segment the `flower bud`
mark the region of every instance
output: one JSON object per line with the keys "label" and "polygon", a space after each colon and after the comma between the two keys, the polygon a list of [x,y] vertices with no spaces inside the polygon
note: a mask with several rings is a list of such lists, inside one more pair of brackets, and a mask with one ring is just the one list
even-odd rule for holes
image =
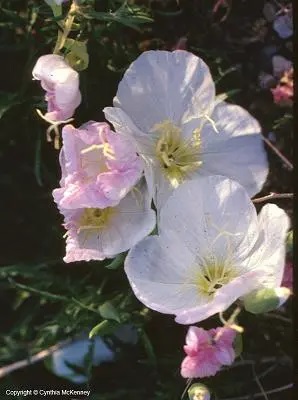
{"label": "flower bud", "polygon": [[285,287],[279,287],[277,288],[265,288],[251,292],[250,294],[244,297],[244,306],[246,310],[254,314],[256,314],[268,312],[278,308],[285,302],[291,293],[289,289]]}
{"label": "flower bud", "polygon": [[210,393],[208,389],[205,385],[198,383],[196,383],[192,385],[188,391],[189,400],[210,400]]}

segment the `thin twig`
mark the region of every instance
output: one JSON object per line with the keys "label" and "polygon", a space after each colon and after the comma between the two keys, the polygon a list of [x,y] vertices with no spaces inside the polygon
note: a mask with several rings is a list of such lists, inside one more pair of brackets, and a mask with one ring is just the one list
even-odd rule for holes
{"label": "thin twig", "polygon": [[[293,387],[293,383],[291,383],[275,389],[273,389],[265,392],[268,395],[284,391]],[[229,398],[219,399],[222,400],[250,400],[252,397],[249,395],[245,395],[247,396]],[[259,392],[261,393],[257,393],[253,394],[253,398],[263,397],[263,393]]]}
{"label": "thin twig", "polygon": [[261,391],[261,393],[262,393],[265,400],[269,400],[267,395],[265,391],[257,374],[255,369],[255,365],[252,365],[252,371],[254,376],[254,380],[255,380],[258,386]]}
{"label": "thin twig", "polygon": [[72,342],[75,338],[70,338],[56,344],[52,346],[47,349],[43,350],[32,356],[30,356],[26,359],[18,361],[0,368],[0,378],[2,378],[15,371],[26,367],[31,365],[44,359],[50,355],[57,350]]}
{"label": "thin twig", "polygon": [[289,170],[293,170],[293,164],[277,149],[272,143],[272,142],[263,135],[262,136],[262,137],[265,142],[280,158],[287,166]]}
{"label": "thin twig", "polygon": [[[237,361],[232,364],[232,365],[224,367],[223,370],[229,370],[232,368],[240,367],[250,365],[256,364],[256,361],[252,360],[240,360],[242,361]],[[277,358],[275,357],[265,357],[258,361],[261,364],[271,363],[275,363],[277,360]]]}
{"label": "thin twig", "polygon": [[264,202],[268,200],[277,199],[288,199],[293,198],[293,193],[277,193],[271,192],[270,194],[263,197],[258,198],[251,200],[255,203],[259,203]]}
{"label": "thin twig", "polygon": [[288,318],[278,314],[273,313],[269,313],[267,314],[263,314],[263,317],[278,319],[279,320],[286,323],[292,324],[292,322],[293,322],[291,318]]}

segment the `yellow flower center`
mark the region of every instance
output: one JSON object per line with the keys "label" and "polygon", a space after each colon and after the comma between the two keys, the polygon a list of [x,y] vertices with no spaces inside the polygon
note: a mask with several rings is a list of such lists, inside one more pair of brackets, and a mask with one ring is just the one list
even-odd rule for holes
{"label": "yellow flower center", "polygon": [[156,155],[164,174],[174,188],[176,187],[184,181],[190,174],[198,169],[202,163],[200,159],[200,147],[201,143],[199,130],[195,130],[190,140],[185,140],[182,138],[181,129],[176,126],[170,121],[165,120],[162,123],[154,125],[153,132],[157,134],[157,141],[155,149]]}
{"label": "yellow flower center", "polygon": [[79,230],[89,230],[93,229],[98,230],[102,230],[108,223],[111,217],[114,213],[114,208],[112,207],[108,207],[104,209],[94,208],[87,208],[85,209],[80,217],[79,222]]}
{"label": "yellow flower center", "polygon": [[234,279],[237,275],[235,269],[231,266],[227,266],[223,263],[212,262],[212,263],[204,265],[200,270],[196,278],[197,287],[200,293],[205,295],[209,297],[214,295],[216,291]]}

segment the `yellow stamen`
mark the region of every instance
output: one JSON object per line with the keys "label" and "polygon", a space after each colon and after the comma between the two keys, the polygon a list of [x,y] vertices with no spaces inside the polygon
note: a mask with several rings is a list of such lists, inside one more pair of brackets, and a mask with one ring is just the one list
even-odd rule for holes
{"label": "yellow stamen", "polygon": [[201,143],[200,136],[200,132],[197,128],[193,133],[191,139],[187,141],[182,138],[181,129],[176,126],[170,121],[165,120],[161,123],[154,126],[152,131],[157,135],[157,140],[155,149],[156,155],[159,161],[164,174],[174,188],[176,187],[184,181],[191,173],[195,171],[201,166],[202,162],[200,159],[200,147]]}
{"label": "yellow stamen", "polygon": [[201,267],[199,273],[197,274],[196,281],[197,287],[200,293],[204,295],[212,298],[216,291],[228,283],[238,275],[235,270],[231,265],[227,265],[223,262],[219,262],[216,260],[208,263]]}
{"label": "yellow stamen", "polygon": [[103,229],[108,223],[111,217],[114,213],[114,208],[112,207],[108,207],[104,209],[94,208],[85,208],[79,220],[79,227],[78,231],[87,230],[92,230],[94,229],[99,231]]}
{"label": "yellow stamen", "polygon": [[113,150],[108,142],[106,142],[100,145],[92,145],[82,150],[81,149],[81,154],[85,154],[91,151],[98,150],[102,149],[103,155],[107,158],[111,159],[115,159],[115,154]]}

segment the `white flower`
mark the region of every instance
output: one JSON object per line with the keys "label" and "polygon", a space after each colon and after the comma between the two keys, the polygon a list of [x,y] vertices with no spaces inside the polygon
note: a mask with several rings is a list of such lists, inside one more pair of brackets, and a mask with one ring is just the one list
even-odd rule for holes
{"label": "white flower", "polygon": [[121,253],[129,249],[152,232],[156,222],[155,213],[150,207],[150,201],[147,188],[143,181],[136,187],[131,190],[120,202],[116,207],[107,207],[103,209],[95,208],[64,209],[59,207],[60,212],[64,215],[65,221],[64,227],[67,229],[66,250],[65,262],[100,260],[107,258],[112,258]]}
{"label": "white flower", "polygon": [[266,156],[260,133],[261,129],[257,121],[241,107],[224,103],[215,99],[215,87],[207,65],[199,58],[186,51],[177,50],[173,52],[161,51],[149,51],[142,54],[128,69],[119,85],[113,107],[104,108],[105,116],[114,126],[117,132],[124,134],[135,142],[139,153],[146,160],[145,176],[158,209],[174,188],[189,178],[199,175],[209,175],[220,174],[237,180],[245,187],[251,196],[255,194],[261,189],[268,173]]}
{"label": "white flower", "polygon": [[244,188],[236,182],[221,176],[198,177],[185,183],[173,192],[161,210],[160,215],[159,236],[151,236],[143,240],[130,250],[125,262],[125,270],[133,290],[138,299],[148,307],[159,312],[175,315],[177,323],[190,324],[198,322],[226,309],[237,299],[259,288],[266,287],[275,288],[280,286],[283,274],[285,253],[285,240],[289,222],[285,212],[273,204],[266,205],[258,215]]}

